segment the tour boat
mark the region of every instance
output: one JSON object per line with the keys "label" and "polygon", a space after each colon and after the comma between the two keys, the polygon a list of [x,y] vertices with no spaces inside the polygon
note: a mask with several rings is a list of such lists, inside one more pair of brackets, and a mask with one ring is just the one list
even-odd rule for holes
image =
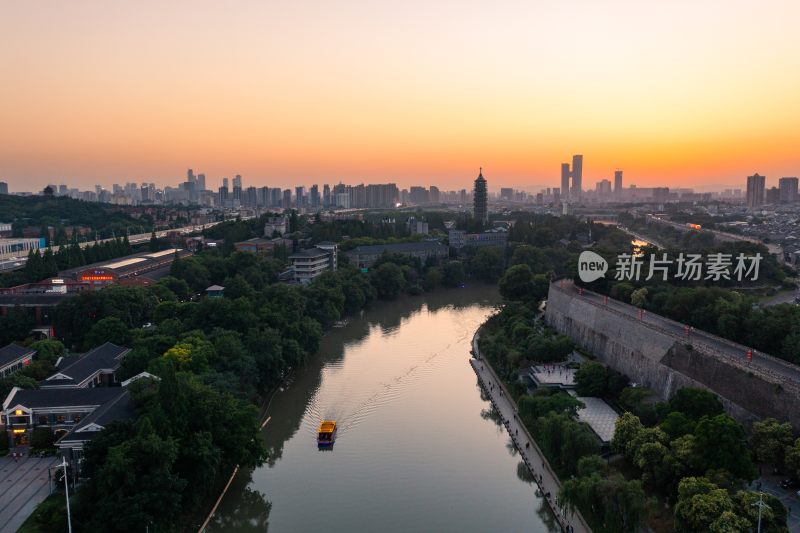
{"label": "tour boat", "polygon": [[337,428],[335,420],[326,420],[321,422],[318,432],[318,447],[332,447],[335,441]]}

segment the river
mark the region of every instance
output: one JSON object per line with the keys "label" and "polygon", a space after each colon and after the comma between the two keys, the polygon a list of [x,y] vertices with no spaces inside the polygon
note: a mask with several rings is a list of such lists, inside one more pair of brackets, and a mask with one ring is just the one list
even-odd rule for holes
{"label": "river", "polygon": [[[504,428],[495,419],[490,402],[486,399],[468,362],[472,335],[491,313],[499,298],[493,286],[446,290],[379,304],[324,336],[319,354],[274,396],[267,414],[271,417],[262,434],[271,456],[262,467],[238,473],[209,527],[209,531],[311,532],[508,531],[557,532],[551,512],[538,495]],[[337,441],[331,451],[318,451],[315,438],[320,420],[335,418],[339,427]]]}

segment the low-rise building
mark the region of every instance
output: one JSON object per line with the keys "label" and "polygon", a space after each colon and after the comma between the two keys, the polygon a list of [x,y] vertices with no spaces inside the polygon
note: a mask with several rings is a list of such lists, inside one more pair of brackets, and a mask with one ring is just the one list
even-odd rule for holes
{"label": "low-rise building", "polygon": [[1,348],[0,349],[0,378],[5,378],[16,372],[26,366],[29,365],[37,351],[13,343]]}
{"label": "low-rise building", "polygon": [[76,358],[60,358],[57,362],[57,372],[39,383],[42,389],[49,388],[91,388],[117,385],[116,373],[124,357],[129,353],[130,349],[108,342]]}
{"label": "low-rise building", "polygon": [[70,278],[87,284],[91,289],[98,289],[113,284],[118,283],[122,280],[144,275],[159,277],[158,273],[166,274],[176,255],[181,258],[190,255],[189,251],[176,248],[161,251],[140,253],[114,260],[68,270],[60,273],[63,278]]}
{"label": "low-rise building", "polygon": [[72,465],[77,475],[81,475],[80,467],[85,445],[99,434],[109,424],[116,421],[134,419],[135,412],[130,394],[125,388],[115,388],[111,390],[123,391],[104,403],[78,421],[64,434],[59,438],[56,444],[60,453],[68,463]]}
{"label": "low-rise building", "polygon": [[422,241],[418,242],[401,243],[377,245],[361,246],[355,248],[345,253],[354,265],[362,269],[369,268],[377,261],[379,257],[385,253],[390,254],[397,254],[420,259],[423,263],[430,257],[442,259],[448,257],[449,252],[447,246],[437,241]]}
{"label": "low-rise building", "polygon": [[481,233],[469,234],[462,230],[450,230],[448,234],[449,242],[450,246],[457,250],[466,247],[499,246],[503,247],[507,244],[508,235],[507,231],[501,228],[497,228]]}
{"label": "low-rise building", "polygon": [[224,296],[224,287],[219,285],[212,285],[206,289],[207,296],[210,298],[220,298]]}
{"label": "low-rise building", "polygon": [[34,429],[44,427],[50,429],[58,439],[68,432],[77,424],[99,407],[127,392],[121,387],[74,388],[68,389],[44,388],[27,390],[14,387],[4,401],[0,413],[0,429],[4,429],[10,441],[11,446],[28,446]]}
{"label": "low-rise building", "polygon": [[0,259],[4,259],[12,257],[27,257],[30,251],[43,250],[46,246],[46,239],[42,238],[0,238]]}
{"label": "low-rise building", "polygon": [[407,226],[411,235],[429,235],[429,227],[428,222],[414,217],[410,217],[407,222]]}
{"label": "low-rise building", "polygon": [[288,232],[288,220],[286,216],[281,216],[277,217],[271,217],[265,222],[264,229],[264,238],[272,238],[277,232],[277,235],[282,236]]}
{"label": "low-rise building", "polygon": [[234,246],[237,251],[253,253],[260,255],[266,255],[270,254],[274,251],[276,244],[272,239],[262,238],[252,238],[247,240],[234,243]]}
{"label": "low-rise building", "polygon": [[338,268],[338,246],[336,243],[329,241],[324,241],[317,244],[316,247],[329,253],[330,265],[330,270],[335,272]]}
{"label": "low-rise building", "polygon": [[293,280],[300,283],[309,283],[314,279],[326,271],[335,271],[337,264],[337,260],[338,246],[334,243],[320,243],[322,244],[312,248],[299,251],[290,255],[289,258],[293,271]]}

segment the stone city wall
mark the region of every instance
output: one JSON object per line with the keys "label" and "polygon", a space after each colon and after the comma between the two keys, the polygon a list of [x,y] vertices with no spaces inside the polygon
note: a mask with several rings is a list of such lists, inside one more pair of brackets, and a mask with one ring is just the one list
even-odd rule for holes
{"label": "stone city wall", "polygon": [[[562,287],[556,280],[550,286],[545,316],[546,322],[557,331],[570,337],[577,345],[593,354],[602,362],[612,368],[627,375],[634,383],[651,388],[664,400],[670,398],[678,388],[690,386],[708,389],[720,396],[727,412],[746,425],[759,418],[772,417],[791,422],[796,430],[800,430],[800,385],[795,381],[771,371],[746,364],[718,351],[698,340],[691,341],[635,318],[635,309],[629,316],[597,303],[589,301],[578,294],[571,282]],[[733,346],[730,341],[711,336],[714,341]]]}

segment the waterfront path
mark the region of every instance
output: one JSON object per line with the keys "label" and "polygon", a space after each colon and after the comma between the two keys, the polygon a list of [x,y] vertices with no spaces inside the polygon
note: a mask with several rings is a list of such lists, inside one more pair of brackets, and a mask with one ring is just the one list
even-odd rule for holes
{"label": "waterfront path", "polygon": [[515,402],[509,395],[503,383],[497,376],[488,362],[483,359],[478,349],[479,332],[473,337],[473,353],[475,357],[470,362],[495,409],[500,415],[518,451],[536,480],[539,487],[556,516],[563,530],[576,533],[591,533],[590,529],[578,510],[573,512],[561,509],[556,503],[561,484],[556,474],[533,439],[517,416],[517,410]]}

